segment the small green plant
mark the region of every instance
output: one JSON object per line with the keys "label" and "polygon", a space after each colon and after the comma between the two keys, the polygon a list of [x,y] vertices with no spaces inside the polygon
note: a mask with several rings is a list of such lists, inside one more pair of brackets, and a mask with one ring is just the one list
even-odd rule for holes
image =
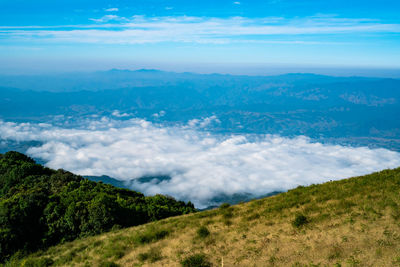
{"label": "small green plant", "polygon": [[271,256],[268,261],[271,265],[274,265],[276,263],[277,259],[275,256]]}
{"label": "small green plant", "polygon": [[360,261],[353,256],[349,256],[351,257],[347,260],[347,263],[350,264],[348,265],[352,267],[355,266],[359,266],[360,262]]}
{"label": "small green plant", "polygon": [[208,260],[205,254],[195,254],[190,256],[189,256],[182,261],[181,262],[182,267],[211,267],[212,265]]}
{"label": "small green plant", "polygon": [[305,215],[301,214],[297,214],[295,218],[292,222],[292,225],[297,228],[299,228],[305,225],[309,222],[309,220]]}
{"label": "small green plant", "polygon": [[394,265],[400,265],[400,256],[397,256],[397,258],[396,256],[392,262]]}
{"label": "small green plant", "polygon": [[203,226],[201,226],[197,231],[197,236],[201,238],[205,238],[209,236],[210,234],[210,232],[207,227]]}

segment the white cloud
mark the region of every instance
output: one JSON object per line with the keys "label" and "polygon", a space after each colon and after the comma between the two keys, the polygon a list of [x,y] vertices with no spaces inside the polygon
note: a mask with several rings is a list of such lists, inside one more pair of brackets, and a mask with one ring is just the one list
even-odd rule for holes
{"label": "white cloud", "polygon": [[364,147],[358,148],[316,143],[305,137],[285,138],[279,136],[263,135],[254,136],[213,134],[188,125],[167,127],[139,119],[120,121],[104,118],[87,120],[73,128],[61,128],[46,124],[0,122],[0,135],[3,140],[13,140],[22,141],[35,140],[43,142],[43,146],[31,148],[27,151],[31,156],[45,160],[48,166],[54,168],[63,168],[82,175],[107,175],[123,180],[133,179],[148,175],[170,175],[172,179],[158,184],[152,183],[142,184],[139,188],[147,194],[164,193],[182,199],[191,200],[199,207],[208,206],[210,199],[220,194],[249,193],[259,195],[278,190],[286,190],[301,185],[305,185],[370,173],[378,170],[400,166],[400,154],[386,149],[371,149]]}
{"label": "white cloud", "polygon": [[[5,26],[0,27],[0,38],[16,38],[29,40],[36,39],[43,41],[90,43],[136,44],[145,43],[174,42],[209,43],[222,44],[234,42],[259,42],[305,44],[309,43],[296,39],[299,35],[308,35],[349,34],[366,33],[400,33],[400,24],[387,24],[371,19],[351,19],[320,15],[311,17],[289,19],[272,17],[266,18],[246,18],[242,17],[220,18],[198,17],[181,16],[177,17],[148,17],[142,16],[122,17],[114,15],[106,15],[100,18],[89,19],[97,23],[93,25],[44,26],[11,27]],[[273,36],[292,36],[291,40],[272,40]],[[320,39],[310,40],[312,45]],[[254,38],[248,36],[257,36],[266,38]],[[63,27],[71,28],[66,31]]]}
{"label": "white cloud", "polygon": [[124,117],[128,117],[132,116],[132,114],[124,113],[120,113],[120,111],[116,110],[114,110],[111,115],[115,117],[123,118]]}
{"label": "white cloud", "polygon": [[201,128],[205,128],[210,125],[214,123],[218,124],[221,123],[219,119],[214,115],[213,116],[201,119],[193,119],[189,121],[188,122],[188,126],[192,128],[198,127]]}
{"label": "white cloud", "polygon": [[238,1],[234,1],[236,2],[233,2],[233,4],[238,5],[242,4]]}
{"label": "white cloud", "polygon": [[120,10],[117,8],[107,8],[109,9],[105,9],[105,11],[110,12],[117,12]]}
{"label": "white cloud", "polygon": [[118,15],[104,15],[104,16],[98,19],[92,19],[94,18],[89,19],[89,20],[100,23],[103,23],[111,21],[126,21],[126,18],[117,16]]}
{"label": "white cloud", "polygon": [[166,113],[165,111],[161,110],[160,112],[152,114],[153,117],[158,118],[164,117]]}

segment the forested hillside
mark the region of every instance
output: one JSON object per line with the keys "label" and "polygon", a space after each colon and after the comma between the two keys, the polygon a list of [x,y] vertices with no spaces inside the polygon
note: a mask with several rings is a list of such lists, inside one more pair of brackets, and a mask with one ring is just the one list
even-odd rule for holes
{"label": "forested hillside", "polygon": [[189,213],[195,211],[193,204],[177,201],[173,198],[161,195],[147,197],[140,193],[115,187],[101,183],[93,182],[63,170],[53,170],[38,164],[32,159],[22,154],[15,152],[8,152],[0,156],[0,262],[4,261],[17,252],[21,255],[56,244],[60,242],[70,241],[76,238],[98,234],[113,229],[137,225],[173,216]]}
{"label": "forested hillside", "polygon": [[300,187],[278,195],[233,206],[224,204],[220,208],[172,218],[77,240],[36,253],[22,259],[16,259],[9,262],[8,266],[172,266],[261,266],[292,266],[296,267],[323,266],[347,267],[360,266],[400,266],[400,260],[400,196],[400,168],[392,170],[386,170],[368,175],[306,187]]}

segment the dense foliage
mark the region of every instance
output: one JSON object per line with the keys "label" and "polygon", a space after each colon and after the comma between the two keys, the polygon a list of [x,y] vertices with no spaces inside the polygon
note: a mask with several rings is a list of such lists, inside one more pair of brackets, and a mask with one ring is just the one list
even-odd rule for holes
{"label": "dense foliage", "polygon": [[0,261],[4,261],[17,251],[32,251],[61,242],[72,240],[78,237],[97,234],[109,230],[114,227],[125,227],[142,224],[151,221],[195,211],[193,204],[177,201],[173,198],[161,195],[146,197],[140,193],[100,183],[93,182],[63,170],[53,170],[37,164],[30,158],[17,152],[8,152],[0,157]]}

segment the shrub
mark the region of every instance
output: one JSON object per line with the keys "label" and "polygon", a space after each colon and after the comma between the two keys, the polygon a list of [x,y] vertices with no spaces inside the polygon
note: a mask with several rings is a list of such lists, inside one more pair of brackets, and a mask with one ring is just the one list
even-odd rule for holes
{"label": "shrub", "polygon": [[107,261],[102,261],[104,262],[100,262],[99,267],[119,267],[120,265],[113,262]]}
{"label": "shrub", "polygon": [[22,266],[27,267],[41,267],[50,266],[54,263],[52,259],[45,257],[37,259],[27,259],[22,265]]}
{"label": "shrub", "polygon": [[307,217],[305,215],[301,214],[297,214],[295,218],[292,222],[292,225],[295,227],[299,228],[308,223],[309,221]]}
{"label": "shrub", "polygon": [[151,248],[148,252],[140,253],[138,256],[139,260],[142,261],[149,261],[152,263],[156,262],[162,259],[162,256],[160,250],[156,248]]}
{"label": "shrub", "polygon": [[230,219],[234,217],[233,210],[234,212],[234,208],[232,207],[227,207],[223,209],[222,208],[221,212],[223,219],[227,220]]}
{"label": "shrub", "polygon": [[210,267],[212,266],[210,262],[208,261],[207,257],[203,254],[195,254],[190,256],[189,256],[182,261],[181,264],[184,267]]}
{"label": "shrub", "polygon": [[256,213],[252,214],[247,217],[243,217],[246,219],[244,220],[250,221],[255,220],[259,218],[260,218],[260,214]]}
{"label": "shrub", "polygon": [[223,217],[226,219],[229,219],[233,217],[233,213],[231,209],[227,209],[229,210],[225,210],[227,211],[223,213]]}
{"label": "shrub", "polygon": [[210,234],[209,229],[208,231],[207,227],[204,226],[200,227],[197,231],[197,236],[201,238],[205,238],[209,236]]}
{"label": "shrub", "polygon": [[167,230],[157,229],[151,229],[151,228],[140,234],[136,237],[137,242],[141,244],[144,244],[154,242],[162,239],[166,237],[169,233]]}
{"label": "shrub", "polygon": [[110,246],[109,247],[105,247],[103,253],[103,257],[108,259],[112,258],[117,259],[123,258],[121,257],[125,256],[126,250],[126,248],[127,247],[114,244],[110,244]]}
{"label": "shrub", "polygon": [[232,225],[232,221],[228,219],[224,219],[223,222],[226,226],[228,226]]}
{"label": "shrub", "polygon": [[230,204],[228,203],[225,203],[221,204],[219,208],[224,209],[231,207],[230,206]]}

